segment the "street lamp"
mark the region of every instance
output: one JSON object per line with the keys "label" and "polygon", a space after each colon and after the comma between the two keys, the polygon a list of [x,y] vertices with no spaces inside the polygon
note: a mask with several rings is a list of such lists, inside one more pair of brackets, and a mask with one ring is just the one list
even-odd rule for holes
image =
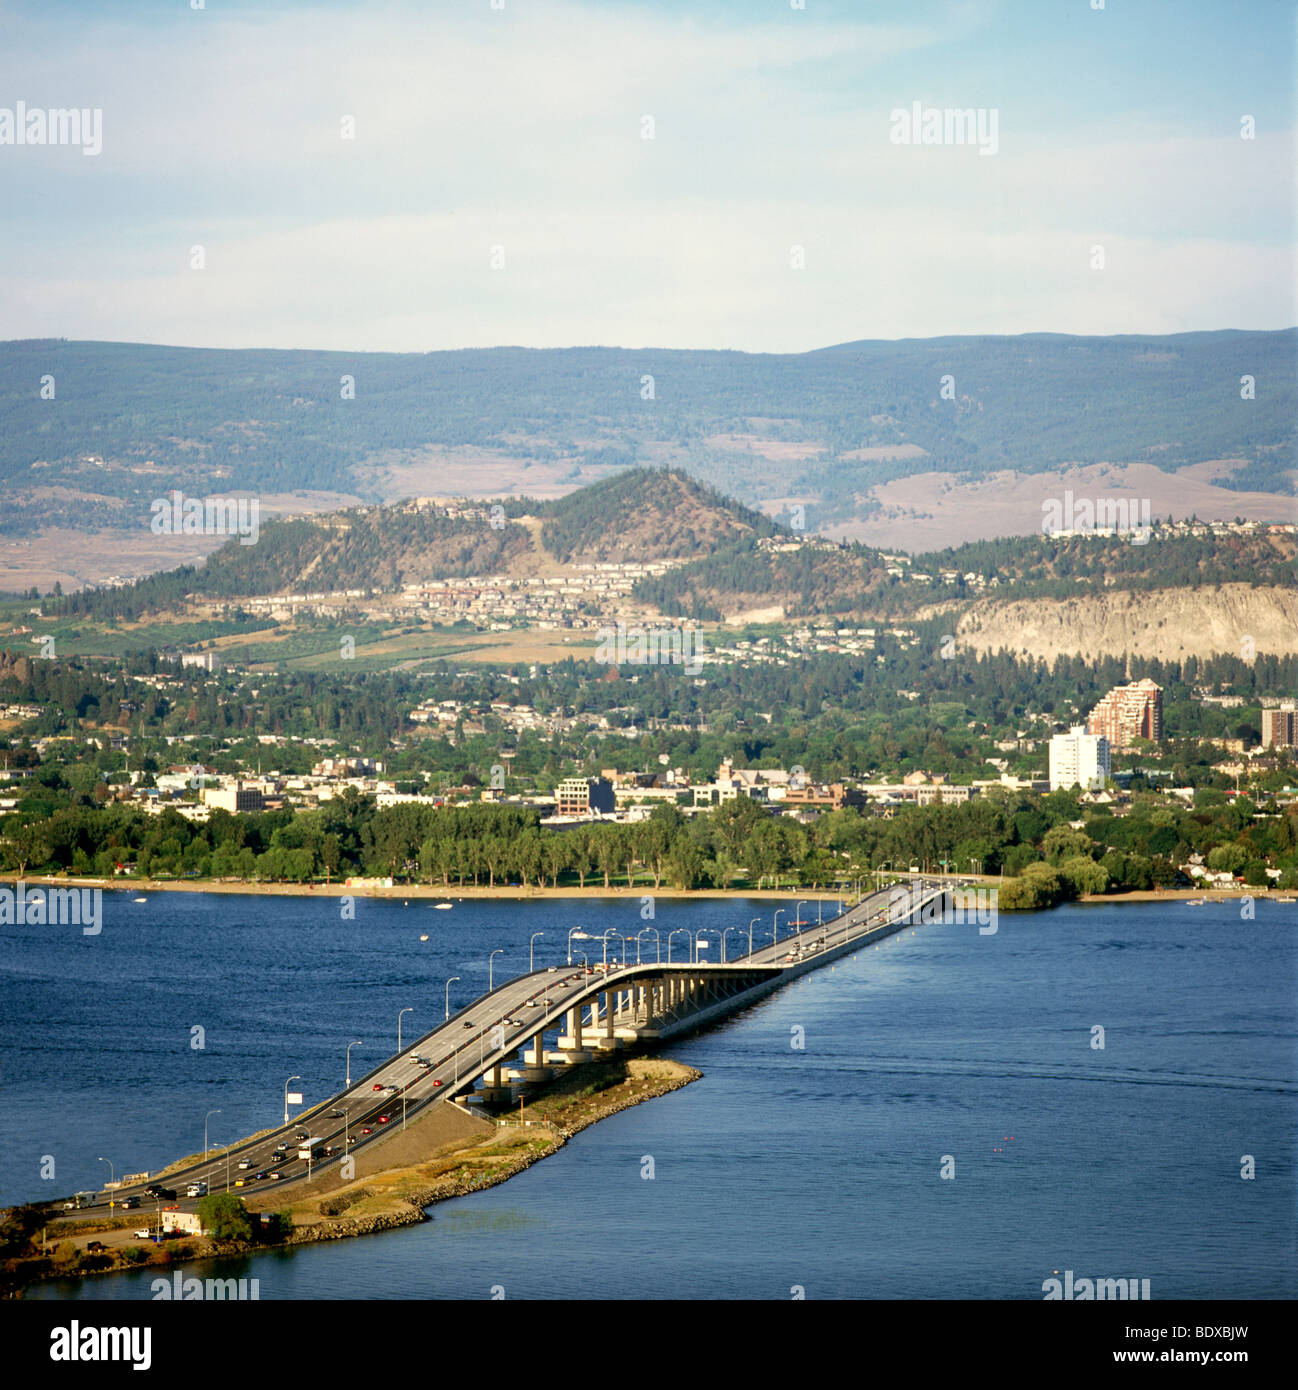
{"label": "street lamp", "polygon": [[209,1148],[208,1141],[208,1121],[211,1114],[218,1114],[223,1112],[219,1109],[213,1109],[206,1112],[204,1126],[205,1130],[204,1147],[204,1161],[206,1162]]}
{"label": "street lamp", "polygon": [[692,936],[693,950],[692,957],[693,963],[698,963],[698,952],[700,948],[700,938],[705,934],[718,929],[712,928],[699,928]]}
{"label": "street lamp", "polygon": [[799,931],[802,925],[801,912],[801,907],[808,900],[799,900],[797,904],[795,926]]}
{"label": "street lamp", "polygon": [[607,962],[608,939],[610,935],[617,934],[615,928],[608,928],[603,935],[604,950],[603,953],[603,962],[606,971],[607,969],[608,960]]}
{"label": "street lamp", "polygon": [[498,948],[490,953],[489,958],[489,993],[493,991],[493,979],[494,955],[503,953],[504,948]]}
{"label": "street lamp", "polygon": [[778,945],[778,918],[781,913],[787,911],[787,909],[780,909],[775,911],[774,916],[774,940]]}
{"label": "street lamp", "polygon": [[283,1123],[287,1125],[289,1121],[288,1107],[289,1103],[288,1097],[289,1095],[288,1087],[292,1080],[302,1079],[300,1076],[292,1076],[286,1080],[284,1091],[284,1118]]}
{"label": "street lamp", "polygon": [[402,1018],[405,1012],[413,1012],[413,1007],[407,1007],[398,1012],[398,1045],[397,1052],[399,1056],[402,1051]]}
{"label": "street lamp", "polygon": [[545,934],[542,930],[532,934],[529,943],[529,973],[534,972],[534,943],[536,938]]}
{"label": "street lamp", "polygon": [[760,917],[756,917],[750,920],[748,939],[749,949],[748,954],[751,955],[753,951],[753,928],[756,922],[760,921]]}
{"label": "street lamp", "polygon": [[676,934],[683,933],[689,938],[691,933],[688,928],[678,928],[669,933],[668,944],[668,963],[671,963],[672,942]]}
{"label": "street lamp", "polygon": [[111,1160],[101,1157],[96,1161],[108,1162],[110,1167],[110,1213],[116,1204],[114,1200],[116,1188],[115,1177],[115,1167]]}
{"label": "street lamp", "polygon": [[661,956],[661,939],[658,929],[654,927],[647,927],[642,929],[636,936],[637,948],[637,964],[641,964],[641,939],[644,933],[651,931],[654,933],[656,946],[656,961],[660,962]]}
{"label": "street lamp", "polygon": [[583,940],[590,939],[587,933],[580,927],[576,927],[569,930],[568,935],[567,962],[570,966],[573,963],[572,958],[572,942],[574,938]]}
{"label": "street lamp", "polygon": [[445,1019],[449,1021],[449,992],[450,984],[459,981],[462,977],[450,977],[446,983]]}
{"label": "street lamp", "polygon": [[722,963],[726,963],[727,959],[727,952],[726,945],[729,931],[734,930],[742,932],[742,928],[735,926],[728,926],[724,931],[722,938]]}
{"label": "street lamp", "polygon": [[346,1053],[346,1078],[345,1085],[346,1089],[350,1089],[350,1051],[353,1046],[363,1045],[361,1040],[356,1040],[347,1044]]}

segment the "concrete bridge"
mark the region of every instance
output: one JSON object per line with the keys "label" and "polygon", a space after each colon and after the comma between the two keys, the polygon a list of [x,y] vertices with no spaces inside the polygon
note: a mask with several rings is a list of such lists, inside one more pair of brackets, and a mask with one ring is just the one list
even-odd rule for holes
{"label": "concrete bridge", "polygon": [[[636,1048],[694,1031],[757,1000],[795,978],[904,928],[946,896],[951,886],[945,881],[920,880],[914,884],[877,890],[848,911],[822,923],[802,924],[785,938],[729,961],[586,966],[533,973],[537,986],[525,1007],[540,1007],[540,1014],[520,1021],[515,1013],[456,1048],[466,1059],[446,1095],[495,1104],[508,1103],[513,1093],[509,1082],[538,1083],[549,1079],[558,1069],[624,1048]],[[545,1050],[546,1033],[557,1033],[554,1049]],[[522,1057],[512,1069],[508,1063],[517,1053]]]}
{"label": "concrete bridge", "polygon": [[[689,1033],[752,1003],[787,982],[901,930],[918,919],[932,920],[932,910],[960,884],[953,880],[916,879],[905,885],[880,889],[826,922],[796,923],[785,937],[731,960],[561,966],[530,972],[496,987],[332,1097],[301,1113],[293,1121],[230,1149],[168,1171],[165,1184],[178,1192],[179,1204],[193,1205],[182,1195],[188,1183],[206,1182],[210,1191],[237,1188],[256,1201],[272,1186],[315,1175],[374,1145],[441,1101],[509,1104],[516,1086],[544,1082],[560,1068]],[[113,1191],[112,1198],[152,1199],[154,1191],[141,1176]],[[299,1150],[299,1134],[312,1135],[305,1156]],[[92,1205],[106,1207],[111,1194],[103,1192]]]}

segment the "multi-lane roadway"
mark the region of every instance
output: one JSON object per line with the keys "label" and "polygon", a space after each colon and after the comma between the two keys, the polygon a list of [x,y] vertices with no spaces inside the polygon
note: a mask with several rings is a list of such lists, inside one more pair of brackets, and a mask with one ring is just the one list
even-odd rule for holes
{"label": "multi-lane roadway", "polygon": [[[493,1063],[511,1055],[536,1032],[542,1020],[555,1027],[564,1011],[633,972],[642,974],[659,963],[621,965],[613,961],[609,966],[559,966],[530,971],[493,989],[332,1098],[258,1138],[138,1184],[99,1194],[97,1207],[133,1196],[153,1206],[159,1186],[178,1195],[163,1200],[178,1207],[193,1206],[188,1187],[202,1181],[212,1193],[227,1190],[251,1197],[334,1164],[402,1124]],[[798,970],[912,914],[923,900],[956,881],[916,879],[903,896],[897,887],[879,889],[847,912],[823,922],[791,923],[785,936],[725,962],[699,963],[706,970],[762,966]],[[313,1158],[299,1158],[299,1143],[312,1140]]]}

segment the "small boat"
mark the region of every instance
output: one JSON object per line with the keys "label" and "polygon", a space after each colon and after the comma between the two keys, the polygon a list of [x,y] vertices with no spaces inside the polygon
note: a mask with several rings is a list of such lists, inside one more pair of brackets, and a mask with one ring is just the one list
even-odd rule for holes
{"label": "small boat", "polygon": [[142,903],[147,902],[147,897],[143,896],[137,896],[132,899],[132,901],[138,903]]}
{"label": "small boat", "polygon": [[420,941],[425,942],[429,940],[429,935],[426,933],[420,935]]}
{"label": "small boat", "polygon": [[1293,904],[1298,900],[1292,897],[1283,897],[1275,899],[1279,903]]}
{"label": "small boat", "polygon": [[1192,899],[1187,901],[1187,906],[1201,906],[1206,905],[1206,899],[1201,897],[1200,898]]}
{"label": "small boat", "polygon": [[450,910],[453,906],[453,904],[449,902],[439,902],[434,905],[437,910]]}

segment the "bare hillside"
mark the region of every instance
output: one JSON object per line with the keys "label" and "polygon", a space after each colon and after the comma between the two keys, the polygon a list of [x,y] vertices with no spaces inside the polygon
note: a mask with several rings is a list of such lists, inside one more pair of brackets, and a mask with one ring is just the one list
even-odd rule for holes
{"label": "bare hillside", "polygon": [[1256,653],[1286,654],[1298,650],[1298,596],[1293,589],[1231,584],[1201,588],[1129,591],[1060,600],[977,601],[964,611],[955,628],[958,642],[981,652],[1003,649],[1052,659],[1059,654],[1118,655],[1125,653],[1164,660],[1221,653],[1249,656],[1249,638]]}

